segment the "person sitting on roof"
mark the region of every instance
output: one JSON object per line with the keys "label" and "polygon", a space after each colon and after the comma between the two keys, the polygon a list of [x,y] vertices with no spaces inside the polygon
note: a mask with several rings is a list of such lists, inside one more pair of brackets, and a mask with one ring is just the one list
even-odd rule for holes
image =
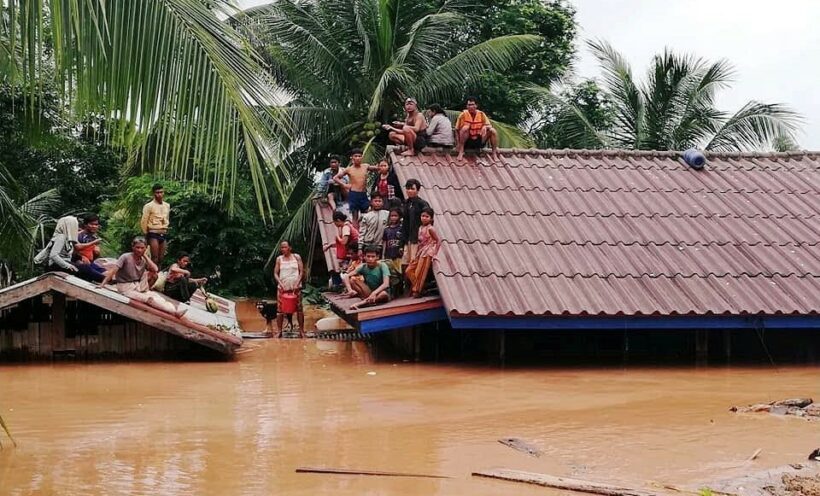
{"label": "person sitting on roof", "polygon": [[462,161],[465,149],[480,151],[488,142],[491,146],[493,159],[499,160],[498,149],[498,136],[489,119],[484,112],[478,110],[478,102],[476,97],[468,97],[466,100],[466,108],[459,116],[456,122],[457,144],[457,161]]}
{"label": "person sitting on roof", "polygon": [[175,307],[172,303],[164,299],[162,295],[149,289],[148,278],[148,272],[158,273],[158,266],[146,255],[147,243],[144,237],[139,236],[134,238],[131,245],[132,251],[121,255],[107,272],[100,286],[101,288],[113,280],[116,280],[116,291],[124,296],[180,318],[187,312],[188,306],[181,303]]}
{"label": "person sitting on roof", "polygon": [[426,131],[427,137],[427,142],[428,146],[446,148],[452,147],[454,143],[454,135],[451,122],[441,106],[436,103],[428,105],[427,115],[429,119],[429,123]]}
{"label": "person sitting on roof", "polygon": [[193,278],[190,269],[190,257],[186,252],[181,252],[177,257],[176,262],[171,265],[168,271],[164,286],[163,293],[167,296],[181,302],[186,303],[190,301],[191,297],[198,287],[203,285],[207,282],[207,278]]}
{"label": "person sitting on roof", "polygon": [[316,191],[317,197],[327,202],[332,211],[336,211],[339,206],[342,205],[347,197],[347,190],[350,184],[346,176],[343,180],[341,185],[333,181],[333,179],[339,171],[341,162],[338,156],[334,155],[330,157],[328,169],[323,172],[317,184]]}
{"label": "person sitting on roof", "polygon": [[412,156],[419,152],[426,145],[427,139],[426,131],[427,127],[427,123],[424,117],[418,110],[418,105],[415,98],[407,97],[404,106],[406,114],[405,122],[395,121],[391,124],[384,124],[382,127],[389,132],[388,138],[392,143],[405,145],[408,149],[401,154],[403,156]]}
{"label": "person sitting on roof", "polygon": [[420,217],[421,223],[418,234],[418,249],[415,258],[406,269],[406,276],[411,285],[411,297],[417,298],[421,296],[431,268],[433,261],[437,255],[441,245],[440,239],[433,226],[434,216],[434,209],[427,207],[422,210]]}
{"label": "person sitting on roof", "polygon": [[78,275],[82,278],[94,282],[102,282],[106,269],[95,262],[100,256],[100,248],[99,246],[102,241],[98,234],[100,226],[99,216],[95,214],[84,215],[82,228],[78,234],[78,242],[74,248],[74,264],[78,269]]}
{"label": "person sitting on roof", "polygon": [[383,203],[383,197],[378,193],[374,193],[371,198],[371,209],[361,217],[359,228],[358,247],[358,254],[361,259],[363,255],[364,246],[376,246],[381,248],[385,226],[387,226],[389,213],[382,209]]}
{"label": "person sitting on roof", "polygon": [[77,218],[73,216],[65,216],[57,220],[57,222],[51,239],[44,249],[39,252],[34,258],[34,264],[43,264],[47,271],[58,271],[73,274],[77,273],[79,269],[72,261],[74,257],[74,251],[78,241],[79,222]]}
{"label": "person sitting on roof", "polygon": [[[333,181],[337,184],[347,189],[349,210],[354,223],[358,224],[359,215],[367,211],[370,207],[367,192],[367,182],[368,172],[372,169],[368,164],[362,163],[363,153],[361,149],[353,149],[350,153],[350,158],[351,162],[349,166],[341,170],[334,176]],[[344,181],[345,177],[349,178],[349,185],[346,185]]]}
{"label": "person sitting on roof", "polygon": [[352,275],[360,275],[362,278],[350,277],[344,279],[346,290],[345,296],[353,297],[358,296],[363,300],[353,305],[351,309],[387,302],[390,300],[390,271],[386,264],[378,259],[382,251],[377,246],[369,246],[364,249],[364,263],[360,264]]}
{"label": "person sitting on roof", "polygon": [[375,178],[371,192],[371,196],[377,192],[383,198],[385,207],[387,209],[399,207],[404,200],[402,190],[397,176],[390,166],[388,159],[382,159],[378,164],[376,168],[378,172]]}

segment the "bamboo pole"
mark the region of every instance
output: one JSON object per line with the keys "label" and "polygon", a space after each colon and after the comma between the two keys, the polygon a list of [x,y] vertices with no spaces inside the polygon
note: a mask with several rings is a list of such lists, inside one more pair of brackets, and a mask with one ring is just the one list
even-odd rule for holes
{"label": "bamboo pole", "polygon": [[572,491],[609,496],[661,496],[661,493],[637,489],[626,488],[603,483],[566,478],[543,474],[501,468],[475,472],[471,473],[473,476],[484,477],[523,483]]}

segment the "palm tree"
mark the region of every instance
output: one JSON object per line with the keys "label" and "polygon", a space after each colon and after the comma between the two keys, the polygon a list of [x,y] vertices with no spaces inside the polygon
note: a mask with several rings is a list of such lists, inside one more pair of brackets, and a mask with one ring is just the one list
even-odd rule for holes
{"label": "palm tree", "polygon": [[258,58],[242,35],[222,19],[236,12],[231,0],[138,0],[118,1],[6,0],[0,3],[0,82],[24,85],[33,111],[47,76],[56,79],[61,99],[78,121],[90,115],[101,117],[116,127],[109,132],[113,143],[130,148],[133,164],[165,171],[171,175],[212,184],[230,200],[239,164],[249,165],[261,209],[268,202],[267,185],[270,181],[281,193],[289,175],[278,158],[280,140],[290,132],[287,120],[277,111],[275,91]]}
{"label": "palm tree", "polygon": [[[579,106],[564,102],[562,115],[557,124],[570,146],[656,150],[681,150],[693,147],[712,151],[740,151],[774,147],[778,141],[788,140],[792,142],[801,119],[798,114],[782,104],[770,104],[750,101],[733,114],[717,109],[715,105],[717,91],[728,87],[734,76],[733,67],[725,60],[712,63],[689,55],[679,55],[667,50],[653,58],[645,81],[636,83],[629,65],[624,58],[607,43],[594,41],[587,44],[598,60],[603,74],[603,89],[611,108],[611,126],[604,129],[597,128]],[[542,89],[538,93],[554,101],[557,97]]]}
{"label": "palm tree", "polygon": [[[455,35],[469,21],[469,2],[450,0],[433,8],[433,2],[406,0],[279,0],[271,4],[246,11],[237,19],[269,65],[276,81],[291,94],[292,99],[285,108],[299,134],[293,136],[294,162],[300,163],[304,174],[312,173],[310,166],[322,160],[328,152],[344,150],[360,143],[371,158],[384,150],[378,144],[378,123],[388,121],[400,111],[404,97],[413,96],[423,103],[459,99],[472,80],[488,70],[504,71],[538,45],[540,38],[530,35],[503,36],[469,46]],[[310,194],[310,181],[303,182],[302,187],[293,192],[292,202],[300,214],[288,234],[302,232],[310,218],[310,207],[304,203]],[[507,146],[525,146],[529,143],[516,127],[495,122],[502,142]]]}
{"label": "palm tree", "polygon": [[[37,195],[31,198],[26,198],[23,190],[9,175],[6,171],[0,168],[0,252],[4,258],[1,262],[7,263],[14,267],[20,267],[26,265],[31,259],[32,252],[36,246],[43,244],[44,230],[47,224],[52,220],[49,215],[59,199],[56,190],[50,190]],[[0,288],[4,286],[4,281],[0,280]]]}

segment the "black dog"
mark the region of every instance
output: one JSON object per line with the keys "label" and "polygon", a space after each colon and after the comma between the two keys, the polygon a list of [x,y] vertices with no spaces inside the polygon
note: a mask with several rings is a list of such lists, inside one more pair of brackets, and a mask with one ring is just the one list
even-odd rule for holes
{"label": "black dog", "polygon": [[256,308],[266,321],[266,329],[268,330],[272,329],[272,323],[275,319],[277,315],[277,302],[275,301],[259,300],[256,305]]}

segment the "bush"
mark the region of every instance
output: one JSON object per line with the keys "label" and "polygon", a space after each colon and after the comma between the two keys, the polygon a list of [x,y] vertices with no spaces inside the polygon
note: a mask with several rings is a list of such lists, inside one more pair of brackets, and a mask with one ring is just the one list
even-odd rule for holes
{"label": "bush", "polygon": [[271,223],[265,223],[259,214],[249,181],[237,184],[233,215],[229,214],[213,197],[206,187],[167,180],[148,174],[126,179],[121,196],[116,200],[103,203],[102,215],[108,221],[101,236],[108,241],[103,247],[104,255],[113,256],[129,250],[131,239],[140,233],[139,222],[143,205],[151,199],[151,186],[159,181],[165,187],[165,199],[171,206],[169,240],[163,268],[167,268],[175,259],[177,254],[184,251],[191,255],[194,276],[210,276],[219,268],[222,277],[218,282],[209,284],[208,289],[225,296],[262,296],[270,292],[271,278],[263,269],[267,256],[273,249],[275,238]]}

